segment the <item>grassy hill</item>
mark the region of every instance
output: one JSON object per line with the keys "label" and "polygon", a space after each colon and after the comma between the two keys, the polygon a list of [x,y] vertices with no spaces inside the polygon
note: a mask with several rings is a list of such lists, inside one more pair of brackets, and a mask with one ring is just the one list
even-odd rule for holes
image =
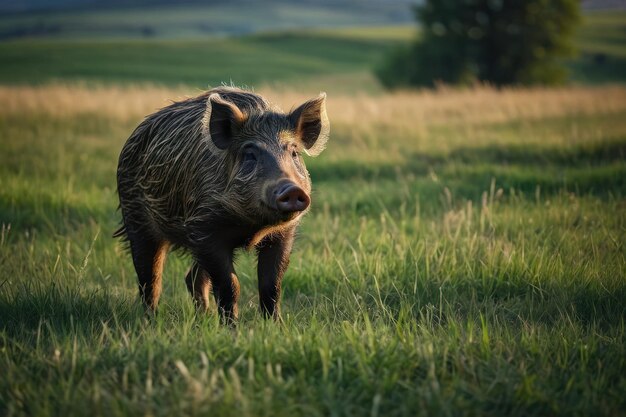
{"label": "grassy hill", "polygon": [[[358,32],[347,31],[307,32],[285,32],[235,38],[196,40],[136,40],[74,41],[29,40],[0,43],[0,81],[4,83],[41,83],[53,80],[79,80],[113,82],[149,82],[173,85],[185,84],[204,88],[232,80],[237,84],[257,85],[277,82],[291,84],[307,83],[317,77],[351,78],[356,74],[359,80],[368,76],[371,67],[385,51],[412,30],[394,30],[396,36],[389,36],[389,28],[369,30],[369,36],[360,36]],[[386,36],[379,38],[376,34],[377,30]],[[351,81],[351,87],[358,87]],[[368,85],[361,85],[367,91]]]}
{"label": "grassy hill", "polygon": [[164,2],[134,2],[140,4],[127,5],[122,1],[108,3],[88,0],[65,9],[35,10],[19,13],[0,13],[0,39],[31,38],[83,39],[140,38],[182,38],[248,34],[260,31],[345,26],[394,24],[412,22],[409,0],[390,0],[382,2],[371,0],[308,1],[301,2],[276,0],[260,1],[175,2],[169,5]]}
{"label": "grassy hill", "polygon": [[[85,40],[31,39],[0,42],[0,83],[44,83],[56,80],[119,83],[155,83],[169,85],[183,84],[202,88],[231,81],[239,85],[286,85],[308,90],[363,91],[377,91],[381,88],[371,74],[371,70],[391,48],[416,36],[415,25],[400,26],[381,26],[270,32],[263,34],[224,38],[186,39],[117,39]],[[568,62],[573,81],[583,83],[626,82],[626,12],[605,13],[588,13],[578,36],[580,56]]]}

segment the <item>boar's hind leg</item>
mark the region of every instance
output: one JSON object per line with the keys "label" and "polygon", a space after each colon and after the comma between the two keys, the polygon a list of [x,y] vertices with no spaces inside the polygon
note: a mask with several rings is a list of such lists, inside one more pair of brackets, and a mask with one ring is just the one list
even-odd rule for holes
{"label": "boar's hind leg", "polygon": [[161,280],[163,267],[167,252],[168,245],[164,242],[160,242],[147,238],[135,236],[129,236],[130,245],[133,261],[138,278],[139,292],[141,298],[146,308],[153,312],[156,310],[160,296],[162,284]]}
{"label": "boar's hind leg", "polygon": [[279,234],[271,235],[262,240],[258,246],[258,285],[261,311],[266,318],[270,318],[279,319],[279,305],[281,289],[281,282],[284,274],[288,266],[295,233],[295,228]]}
{"label": "boar's hind leg", "polygon": [[234,325],[238,317],[238,310],[237,303],[239,296],[239,283],[233,268],[233,258],[232,253],[226,255],[222,254],[217,256],[214,254],[207,256],[201,256],[198,260],[199,265],[208,273],[213,291],[214,297],[218,306],[219,313],[222,320],[225,324]]}
{"label": "boar's hind leg", "polygon": [[185,280],[187,288],[193,298],[196,307],[199,311],[204,312],[208,310],[209,304],[209,295],[211,287],[210,277],[206,271],[200,267],[198,263],[194,262],[194,263],[186,276]]}

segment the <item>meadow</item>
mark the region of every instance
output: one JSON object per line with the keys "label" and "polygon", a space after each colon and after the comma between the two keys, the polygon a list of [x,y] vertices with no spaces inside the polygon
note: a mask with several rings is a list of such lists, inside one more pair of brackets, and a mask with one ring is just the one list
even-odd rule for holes
{"label": "meadow", "polygon": [[[128,134],[144,115],[185,91],[143,87],[93,88],[53,85],[37,87],[0,87],[0,133],[3,140],[0,197],[1,238],[0,337],[0,402],[3,415],[126,414],[351,415],[477,414],[494,415],[619,415],[625,408],[625,266],[626,90],[623,86],[497,91],[485,87],[473,90],[405,93],[375,97],[330,96],[333,135],[325,154],[307,161],[315,187],[313,209],[305,221],[284,283],[283,324],[265,323],[257,313],[255,270],[250,254],[241,254],[237,268],[242,283],[241,324],[236,330],[219,327],[215,316],[197,317],[182,282],[189,260],[172,254],[167,265],[161,310],[156,320],[147,321],[138,307],[133,269],[129,257],[111,235],[119,220],[114,182],[117,153]],[[278,105],[289,106],[303,98],[300,93],[263,91]]]}
{"label": "meadow", "polygon": [[[353,49],[354,43],[377,44],[373,56],[399,39],[397,31],[382,27],[387,39],[372,38],[360,29],[317,31],[309,44],[306,31],[286,38],[268,33],[259,37],[276,43],[276,52],[309,50],[324,36],[346,41],[333,50],[317,49],[336,68],[345,60],[344,72],[323,69],[302,75],[295,54],[284,60],[294,64],[278,86],[268,81],[273,69],[258,66],[257,91],[287,110],[324,86],[327,92],[332,135],[325,153],[306,160],[314,186],[312,210],[304,220],[283,285],[282,323],[266,322],[259,316],[254,256],[241,252],[236,268],[242,287],[239,324],[236,330],[219,326],[214,304],[208,316],[197,316],[183,281],[190,259],[172,252],[167,261],[159,315],[148,320],[138,302],[135,275],[128,253],[111,236],[120,221],[115,186],[116,159],[125,140],[144,116],[170,102],[198,92],[201,75],[195,61],[180,64],[180,74],[198,73],[183,86],[154,65],[152,84],[135,84],[160,55],[156,54],[125,78],[116,65],[91,73],[84,68],[60,77],[41,78],[40,56],[22,47],[66,49],[66,59],[50,64],[49,71],[71,71],[72,64],[108,62],[96,49],[108,42],[69,43],[28,40],[0,44],[0,56],[14,67],[0,66],[0,410],[1,416],[124,415],[359,416],[451,415],[526,416],[625,415],[626,400],[626,86],[615,84],[497,90],[488,86],[389,93],[357,86],[374,80],[366,70],[372,56]],[[617,63],[622,50],[606,39],[585,35],[589,51],[606,50]],[[94,54],[83,61],[74,46]],[[254,42],[257,37],[213,42]],[[12,50],[16,60],[3,58]]]}

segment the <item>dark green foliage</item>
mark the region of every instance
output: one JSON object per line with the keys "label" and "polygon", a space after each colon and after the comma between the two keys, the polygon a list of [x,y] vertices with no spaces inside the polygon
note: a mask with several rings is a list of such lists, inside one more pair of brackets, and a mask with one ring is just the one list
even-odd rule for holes
{"label": "dark green foliage", "polygon": [[396,50],[376,73],[384,85],[391,88],[406,85],[431,86],[438,82],[454,84],[466,84],[476,81],[489,82],[497,85],[518,84],[556,84],[564,81],[567,75],[560,59],[573,54],[572,35],[580,19],[578,0],[531,0],[511,2],[488,0],[442,1],[428,0],[415,9],[416,17],[421,24],[422,30],[420,39],[408,48]]}

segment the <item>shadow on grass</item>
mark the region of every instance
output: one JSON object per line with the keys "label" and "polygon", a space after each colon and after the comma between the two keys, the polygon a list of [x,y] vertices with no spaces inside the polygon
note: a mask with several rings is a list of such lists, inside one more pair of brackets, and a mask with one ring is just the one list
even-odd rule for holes
{"label": "shadow on grass", "polygon": [[12,229],[19,230],[36,229],[42,231],[59,233],[73,230],[81,224],[87,224],[97,219],[108,217],[113,219],[114,209],[100,206],[96,209],[80,202],[70,202],[57,198],[52,198],[48,195],[43,194],[34,198],[22,198],[12,201],[0,200],[0,224],[11,224]]}
{"label": "shadow on grass", "polygon": [[119,324],[125,327],[130,324],[142,322],[145,316],[142,308],[136,300],[125,297],[117,296],[103,290],[84,291],[77,287],[62,286],[54,284],[18,284],[18,288],[6,289],[0,293],[0,328],[10,336],[17,336],[23,338],[25,334],[35,338],[44,326],[56,334],[63,335],[71,334],[94,335],[101,333],[103,324]]}
{"label": "shadow on grass", "polygon": [[[359,319],[365,310],[371,318],[410,320],[418,324],[442,326],[449,322],[477,322],[483,316],[493,321],[519,328],[527,324],[551,326],[566,322],[608,330],[621,327],[626,319],[626,285],[618,284],[609,290],[603,284],[558,283],[540,279],[540,283],[528,281],[521,277],[484,280],[480,279],[450,278],[444,283],[436,279],[423,279],[409,283],[401,276],[394,282],[380,282],[378,288],[372,281],[353,288],[337,285],[318,286],[310,280],[291,280],[285,287],[282,299],[283,313],[300,317],[304,320],[341,321],[353,321]],[[25,343],[34,343],[42,331],[62,337],[74,335],[91,338],[100,336],[104,327],[139,331],[148,321],[141,304],[133,297],[116,296],[103,291],[84,291],[70,287],[61,288],[55,285],[31,287],[25,285],[9,294],[4,290],[0,295],[0,330],[13,340],[20,340]],[[181,322],[188,320],[192,307],[179,305],[159,307],[159,315],[168,321]],[[244,326],[250,326],[251,317],[257,317],[256,307],[241,305]],[[214,308],[207,316],[195,316],[201,326],[215,321],[216,313]],[[320,309],[326,302],[330,305]]]}
{"label": "shadow on grass", "polygon": [[314,183],[335,183],[343,181],[360,180],[371,182],[388,180],[430,182],[429,178],[433,173],[438,177],[439,191],[446,187],[456,196],[464,198],[475,198],[488,189],[493,178],[497,181],[498,187],[506,190],[512,188],[524,192],[534,192],[539,186],[543,194],[553,194],[565,190],[602,197],[626,191],[626,140],[621,140],[608,143],[575,145],[571,147],[528,147],[517,145],[459,148],[446,155],[415,153],[406,157],[403,164],[366,164],[349,160],[331,164],[312,164],[309,169]]}
{"label": "shadow on grass", "polygon": [[[544,167],[548,166],[569,167],[573,168],[590,167],[626,160],[626,140],[612,142],[580,144],[569,147],[564,146],[558,147],[545,147],[516,145],[460,148],[451,152],[448,157],[448,161],[479,164],[484,163],[491,163],[504,165],[511,164],[519,164]],[[445,162],[440,159],[439,162]]]}
{"label": "shadow on grass", "polygon": [[582,275],[556,279],[548,275],[532,276],[522,271],[505,273],[498,277],[498,271],[490,271],[494,276],[482,276],[478,273],[468,277],[465,273],[437,274],[430,278],[420,277],[428,269],[425,263],[411,265],[407,263],[406,270],[396,272],[391,276],[382,276],[352,280],[339,279],[336,283],[321,286],[307,278],[293,277],[284,288],[283,303],[294,308],[302,303],[302,294],[315,294],[316,300],[303,300],[309,303],[328,302],[337,314],[337,320],[354,320],[354,309],[365,309],[371,317],[391,317],[395,320],[410,319],[422,324],[443,325],[451,321],[478,321],[482,315],[502,324],[506,323],[517,329],[527,324],[553,326],[562,323],[573,323],[585,327],[593,326],[603,330],[620,328],[626,320],[626,283],[619,280],[591,279]]}

